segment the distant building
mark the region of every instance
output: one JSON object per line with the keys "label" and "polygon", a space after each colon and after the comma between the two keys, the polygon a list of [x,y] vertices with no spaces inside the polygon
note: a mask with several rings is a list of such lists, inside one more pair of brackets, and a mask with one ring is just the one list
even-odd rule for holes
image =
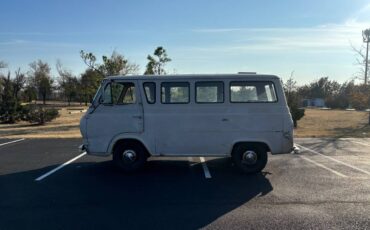
{"label": "distant building", "polygon": [[315,98],[313,99],[303,99],[302,102],[303,107],[326,107],[325,104],[325,103],[324,99],[320,98]]}

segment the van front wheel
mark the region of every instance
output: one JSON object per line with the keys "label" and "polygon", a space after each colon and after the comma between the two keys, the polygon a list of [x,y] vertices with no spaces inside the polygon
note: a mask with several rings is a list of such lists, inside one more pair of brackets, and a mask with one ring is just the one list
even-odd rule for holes
{"label": "van front wheel", "polygon": [[147,155],[145,149],[141,146],[137,144],[133,144],[130,143],[126,144],[121,144],[114,149],[113,155],[113,159],[114,163],[118,166],[118,168],[126,172],[133,172],[138,170],[143,167],[147,159]]}
{"label": "van front wheel", "polygon": [[240,171],[243,173],[250,174],[261,172],[263,170],[267,163],[268,155],[267,157],[267,152],[262,146],[254,145],[249,146],[248,144],[241,144],[235,148],[232,154],[232,158],[235,163]]}

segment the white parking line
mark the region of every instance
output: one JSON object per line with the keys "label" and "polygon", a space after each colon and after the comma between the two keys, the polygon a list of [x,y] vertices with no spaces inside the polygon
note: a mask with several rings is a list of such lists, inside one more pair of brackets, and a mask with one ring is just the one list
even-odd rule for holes
{"label": "white parking line", "polygon": [[209,170],[206,164],[204,157],[200,157],[200,161],[201,161],[204,172],[205,178],[208,179],[212,178]]}
{"label": "white parking line", "polygon": [[368,175],[370,175],[370,172],[367,171],[351,165],[336,159],[326,155],[320,153],[314,150],[298,144],[295,144],[302,148],[313,153],[320,155],[329,159],[336,162],[351,168],[355,170],[359,171]]}
{"label": "white parking line", "polygon": [[13,143],[19,142],[25,140],[24,138],[20,138],[22,139],[15,140],[8,142],[0,144],[0,146],[2,146]]}
{"label": "white parking line", "polygon": [[86,152],[83,152],[83,153],[68,161],[48,172],[35,179],[35,181],[40,181],[50,175],[61,169],[67,165],[80,158],[85,155],[86,155]]}
{"label": "white parking line", "polygon": [[352,142],[366,146],[370,147],[370,144],[363,143],[358,141],[352,141]]}
{"label": "white parking line", "polygon": [[339,176],[346,178],[347,176],[335,170],[329,168],[317,162],[313,161],[313,160],[303,156],[300,156],[301,158],[314,164],[317,166],[318,166],[327,170]]}

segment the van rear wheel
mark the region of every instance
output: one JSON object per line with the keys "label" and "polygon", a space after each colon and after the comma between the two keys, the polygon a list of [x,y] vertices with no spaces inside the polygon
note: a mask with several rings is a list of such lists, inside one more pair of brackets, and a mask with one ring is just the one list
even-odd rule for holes
{"label": "van rear wheel", "polygon": [[234,150],[232,154],[232,158],[234,162],[242,173],[249,174],[257,173],[262,171],[265,167],[267,163],[268,156],[267,155],[267,151],[262,146],[256,145],[241,144],[237,146]]}
{"label": "van rear wheel", "polygon": [[114,150],[113,155],[113,160],[117,167],[123,171],[128,172],[132,172],[137,171],[143,167],[147,159],[147,157],[146,150],[141,146],[137,144],[129,143],[125,144],[121,144],[117,146]]}

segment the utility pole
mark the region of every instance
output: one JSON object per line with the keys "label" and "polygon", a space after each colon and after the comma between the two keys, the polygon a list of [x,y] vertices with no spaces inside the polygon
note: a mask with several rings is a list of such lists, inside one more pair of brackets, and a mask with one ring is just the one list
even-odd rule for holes
{"label": "utility pole", "polygon": [[367,85],[368,77],[368,54],[370,38],[370,29],[367,29],[363,31],[362,30],[363,42],[366,43],[366,48],[365,65],[365,76],[364,81],[365,85]]}
{"label": "utility pole", "polygon": [[[366,43],[366,47],[365,64],[365,74],[364,82],[365,86],[367,85],[368,77],[368,54],[370,38],[370,29],[366,29],[362,31],[363,41],[364,42]],[[368,123],[370,126],[370,112],[369,110],[369,116]]]}

